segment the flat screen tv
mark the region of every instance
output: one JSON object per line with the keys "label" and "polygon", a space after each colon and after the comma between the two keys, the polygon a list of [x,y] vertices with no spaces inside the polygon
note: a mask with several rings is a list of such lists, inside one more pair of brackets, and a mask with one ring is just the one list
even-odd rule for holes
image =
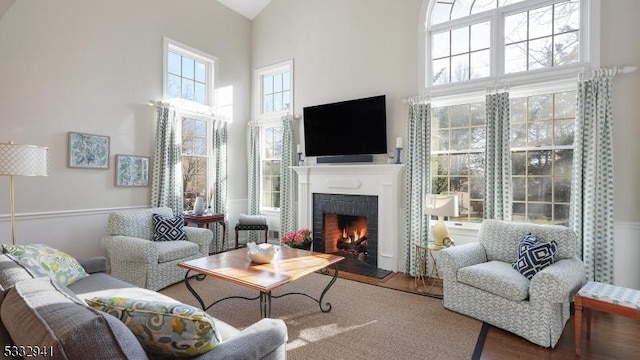
{"label": "flat screen tv", "polygon": [[305,156],[328,156],[369,155],[387,153],[386,120],[386,110],[385,95],[306,107],[303,110],[305,149]]}

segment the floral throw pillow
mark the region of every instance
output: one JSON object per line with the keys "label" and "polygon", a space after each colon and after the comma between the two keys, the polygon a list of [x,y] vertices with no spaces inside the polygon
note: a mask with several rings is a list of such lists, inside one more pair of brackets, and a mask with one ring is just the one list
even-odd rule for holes
{"label": "floral throw pillow", "polygon": [[11,245],[3,244],[3,252],[11,256],[23,266],[29,270],[36,276],[49,277],[62,285],[67,286],[81,279],[89,276],[77,260],[68,254],[60,250],[48,246],[44,244],[22,245]]}
{"label": "floral throw pillow", "polygon": [[147,353],[152,355],[164,357],[190,357],[208,352],[221,342],[221,336],[215,325],[213,318],[203,311],[194,307],[185,304],[117,297],[95,297],[85,300],[91,307],[117,317],[132,331]]}
{"label": "floral throw pillow", "polygon": [[543,242],[541,241],[533,235],[529,233],[524,236],[520,241],[518,249],[518,258],[516,262],[512,263],[512,267],[517,270],[529,280],[538,272],[550,265],[554,263],[554,256],[557,251],[557,242],[554,240],[550,242]]}

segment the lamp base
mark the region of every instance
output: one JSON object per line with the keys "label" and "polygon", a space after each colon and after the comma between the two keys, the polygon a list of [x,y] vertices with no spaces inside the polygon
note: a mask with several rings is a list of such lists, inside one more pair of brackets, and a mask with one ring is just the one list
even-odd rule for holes
{"label": "lamp base", "polygon": [[432,234],[434,241],[435,246],[440,247],[445,247],[444,242],[446,238],[449,238],[448,228],[446,226],[442,218],[443,217],[439,217],[438,222],[433,226],[432,230]]}

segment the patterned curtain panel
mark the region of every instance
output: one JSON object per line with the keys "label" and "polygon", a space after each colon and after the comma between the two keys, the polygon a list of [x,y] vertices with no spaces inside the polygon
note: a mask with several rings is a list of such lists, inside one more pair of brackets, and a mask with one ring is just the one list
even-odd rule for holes
{"label": "patterned curtain panel", "polygon": [[[213,138],[213,147],[216,167],[213,194],[214,198],[212,204],[212,212],[220,214],[228,214],[228,197],[227,193],[228,185],[228,174],[227,169],[228,160],[227,156],[228,140],[228,131],[227,122],[219,120],[215,122]],[[221,227],[216,227],[217,231],[214,231],[214,235],[213,242],[216,249],[220,248],[223,236]]]}
{"label": "patterned curtain panel", "polygon": [[579,243],[577,249],[585,264],[587,280],[613,284],[614,236],[613,160],[612,153],[612,103],[611,94],[612,72],[602,69],[595,71],[594,79],[578,82],[578,105],[576,120],[570,218],[570,225],[577,235]]}
{"label": "patterned curtain panel", "polygon": [[175,214],[182,214],[183,210],[183,204],[181,158],[181,150],[178,142],[177,133],[177,117],[176,112],[169,104],[161,104],[157,110],[157,121],[152,178],[151,207],[157,207],[166,206],[171,208]]}
{"label": "patterned curtain panel", "polygon": [[430,104],[413,103],[409,105],[407,129],[408,127],[405,162],[406,170],[405,187],[406,187],[404,236],[405,240],[405,256],[406,262],[405,273],[416,276],[415,245],[426,245],[429,227],[428,217],[423,208],[423,201],[430,188],[430,169],[429,165],[430,157],[431,113]]}
{"label": "patterned curtain panel", "polygon": [[484,219],[512,220],[511,160],[510,139],[510,113],[509,92],[486,95],[486,137],[485,158]]}
{"label": "patterned curtain panel", "polygon": [[[249,125],[248,144],[248,208],[249,214],[259,214],[260,210],[260,175],[261,170],[260,145],[260,141],[261,127],[254,125]],[[250,231],[248,234],[248,242],[258,242],[258,234],[254,231]]]}
{"label": "patterned curtain panel", "polygon": [[295,211],[293,204],[294,182],[293,172],[290,167],[294,165],[294,159],[295,159],[293,143],[294,121],[293,116],[288,115],[282,118],[283,127],[282,150],[282,156],[280,172],[280,232],[284,233],[296,230]]}

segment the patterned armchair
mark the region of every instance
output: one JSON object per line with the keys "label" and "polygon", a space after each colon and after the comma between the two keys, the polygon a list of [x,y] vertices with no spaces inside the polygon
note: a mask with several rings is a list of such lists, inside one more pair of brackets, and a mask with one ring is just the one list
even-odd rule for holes
{"label": "patterned armchair", "polygon": [[187,236],[187,240],[166,241],[152,241],[154,230],[152,215],[158,214],[165,218],[173,217],[172,209],[166,207],[118,211],[109,215],[107,235],[102,239],[102,247],[106,249],[110,263],[111,275],[139,287],[150,289],[155,291],[183,280],[187,270],[179,267],[178,263],[209,255],[209,247],[212,240],[213,234],[208,228],[183,227]]}
{"label": "patterned armchair", "polygon": [[[443,277],[444,306],[448,309],[470,316],[513,333],[543,347],[554,347],[561,335],[566,322],[570,316],[570,304],[573,296],[585,282],[585,272],[583,262],[576,257],[576,237],[573,231],[563,226],[526,224],[496,220],[485,220],[480,229],[479,242],[448,248],[440,252]],[[520,239],[527,233],[531,233],[544,242],[557,241],[557,251],[554,257],[555,262],[537,273],[529,280],[510,265],[518,259],[518,247]]]}

